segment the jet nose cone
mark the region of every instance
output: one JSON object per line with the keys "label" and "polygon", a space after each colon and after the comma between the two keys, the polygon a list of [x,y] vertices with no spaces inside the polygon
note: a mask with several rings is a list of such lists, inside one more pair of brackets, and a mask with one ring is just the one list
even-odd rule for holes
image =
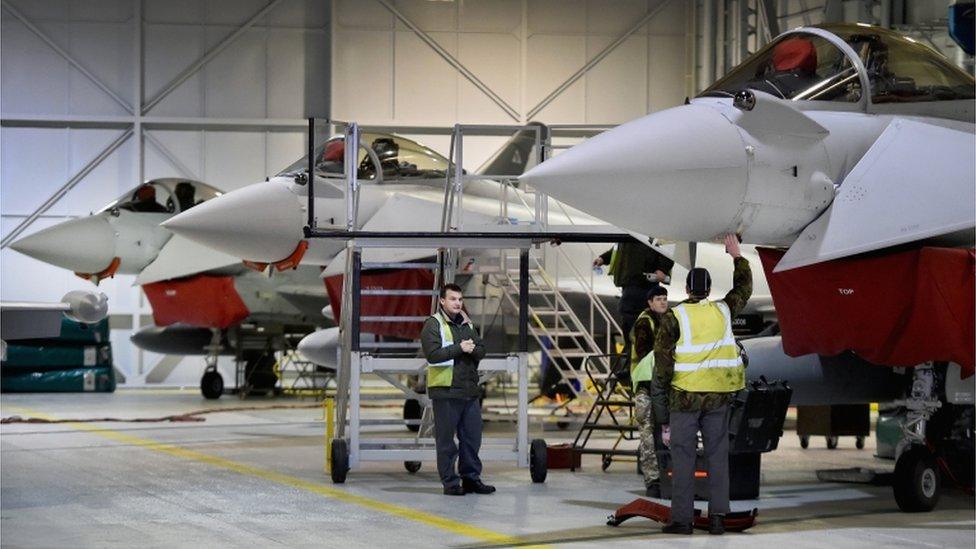
{"label": "jet nose cone", "polygon": [[41,261],[79,273],[95,273],[106,269],[112,262],[115,256],[116,244],[116,234],[105,217],[101,214],[67,221],[48,228],[18,240],[10,245],[12,249]]}
{"label": "jet nose cone", "polygon": [[540,164],[524,174],[520,179],[556,198],[594,216],[635,232],[671,239],[704,241],[736,228],[748,178],[745,147],[737,128],[718,111],[708,106],[692,104],[658,112],[600,134]]}
{"label": "jet nose cone", "polygon": [[336,368],[338,361],[336,351],[339,345],[339,327],[334,327],[311,333],[302,339],[297,346],[297,351],[310,361],[321,366]]}
{"label": "jet nose cone", "polygon": [[296,195],[283,182],[273,181],[255,184],[235,190],[201,204],[164,222],[162,226],[174,233],[227,254],[247,260],[267,263],[279,261],[289,256],[303,239],[303,227],[305,223],[302,203],[305,199]]}

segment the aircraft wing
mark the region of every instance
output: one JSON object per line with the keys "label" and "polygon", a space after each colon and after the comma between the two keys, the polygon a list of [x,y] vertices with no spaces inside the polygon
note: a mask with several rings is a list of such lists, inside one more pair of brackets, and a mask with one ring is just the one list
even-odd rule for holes
{"label": "aircraft wing", "polygon": [[242,264],[240,259],[195,242],[178,235],[173,235],[162,248],[154,261],[148,265],[140,272],[135,281],[135,285],[142,285],[169,279],[179,278],[207,271]]}
{"label": "aircraft wing", "polygon": [[[431,232],[440,231],[442,211],[442,197],[437,198],[437,193],[430,194],[431,199],[427,199],[424,193],[401,193],[392,194],[370,219],[362,227],[362,231],[416,231]],[[436,254],[436,250],[430,249],[396,248],[364,248],[362,255],[363,262],[406,262],[429,257]],[[495,218],[480,211],[480,200],[473,197],[464,197],[464,219],[465,227],[492,225],[497,225]],[[322,274],[324,278],[344,273],[346,252],[342,249],[330,262]]]}
{"label": "aircraft wing", "polygon": [[833,202],[823,214],[804,229],[776,268],[777,272],[920,240],[973,230],[976,223],[973,206],[976,201],[976,171],[972,156],[976,141],[972,133],[905,119],[895,119],[848,174]]}

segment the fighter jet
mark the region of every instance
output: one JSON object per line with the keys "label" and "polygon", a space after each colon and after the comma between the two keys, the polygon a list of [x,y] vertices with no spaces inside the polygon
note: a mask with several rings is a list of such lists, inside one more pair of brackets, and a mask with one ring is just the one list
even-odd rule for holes
{"label": "fighter jet", "polygon": [[155,326],[144,328],[131,337],[135,346],[157,353],[207,356],[209,364],[201,380],[201,391],[209,398],[218,398],[225,384],[216,369],[217,354],[231,354],[243,362],[254,387],[265,390],[276,381],[270,369],[274,362],[271,352],[285,348],[285,334],[303,335],[328,323],[319,313],[328,300],[317,267],[303,267],[270,277],[244,267],[238,258],[211,250],[178,236],[159,226],[163,221],[220,196],[221,192],[206,183],[165,177],[141,184],[90,216],[66,221],[18,240],[11,245],[14,250],[37,259],[69,270],[94,283],[117,274],[135,274],[153,308]]}
{"label": "fighter jet", "polygon": [[598,135],[526,172],[522,180],[577,208],[629,230],[677,240],[707,242],[734,231],[751,244],[791,247],[776,269],[780,271],[920,240],[973,244],[974,163],[973,78],[927,47],[891,31],[859,24],[796,29],[782,35],[685,105],[657,112]]}
{"label": "fighter jet", "polygon": [[[323,277],[332,288],[333,299],[337,299],[345,264],[343,240],[305,239],[303,229],[307,222],[308,193],[307,158],[302,158],[265,183],[254,184],[229,193],[165,222],[162,226],[183,237],[260,266],[298,263],[324,266]],[[358,222],[364,231],[412,231],[435,232],[441,230],[445,185],[450,161],[426,146],[395,135],[364,133],[357,163],[357,176],[360,181]],[[470,232],[524,227],[534,219],[533,197],[518,188],[505,187],[495,180],[471,178],[466,181],[463,196],[463,229]],[[316,179],[314,210],[320,228],[345,229],[346,202],[342,191],[345,150],[344,136],[332,137],[314,151]],[[588,273],[593,257],[605,249],[573,242],[561,247],[571,266],[564,266],[556,281],[570,305],[582,318],[589,316],[591,298],[577,278],[577,273]],[[475,173],[517,177],[534,158],[535,134],[529,130],[518,132]],[[574,231],[621,233],[617,228],[572,208],[549,206],[549,226],[572,226]],[[756,278],[756,299],[738,320],[744,330],[759,331],[776,319],[764,277]],[[363,263],[399,263],[429,258],[435,250],[366,248],[363,252]],[[301,343],[303,354],[322,365],[335,366],[335,335],[320,333]],[[497,263],[497,251],[472,250],[463,252],[459,273],[465,281],[481,266]],[[419,333],[419,324],[373,323],[361,329],[372,334],[412,339]],[[608,276],[594,275],[592,292],[615,314],[619,292]],[[698,255],[704,264],[728,261],[721,246],[704,245]],[[429,299],[413,299],[407,308],[416,316],[429,314]],[[731,287],[731,276],[721,272],[716,280],[716,288]],[[673,286],[674,299],[684,299],[683,284]],[[685,267],[677,264],[672,275],[684,278]],[[597,314],[593,331],[603,330],[603,319]],[[667,256],[674,252],[667,246],[656,247]],[[402,315],[406,305],[388,306]],[[474,315],[485,302],[473,301]],[[393,314],[377,310],[366,316]],[[432,278],[425,283],[428,291],[434,283]],[[489,314],[499,314],[493,305]],[[746,250],[755,258],[755,249]]]}
{"label": "fighter jet", "polygon": [[[782,340],[746,342],[751,351],[750,372],[759,365],[793,381],[796,392],[828,398],[849,391],[860,393],[861,403],[880,397],[866,393],[888,386],[887,400],[905,397],[907,434],[897,453],[895,499],[904,511],[930,510],[938,500],[939,478],[952,478],[972,487],[974,287],[972,257],[976,169],[974,162],[974,79],[938,53],[908,37],[866,24],[801,28],[784,33],[687,104],[640,118],[597,136],[533,168],[520,179],[577,208],[632,231],[689,242],[711,241],[726,233],[738,233],[744,242],[768,246],[760,250],[782,329]],[[910,368],[900,382],[879,384],[864,362]],[[968,387],[959,390],[960,377],[969,377]]]}

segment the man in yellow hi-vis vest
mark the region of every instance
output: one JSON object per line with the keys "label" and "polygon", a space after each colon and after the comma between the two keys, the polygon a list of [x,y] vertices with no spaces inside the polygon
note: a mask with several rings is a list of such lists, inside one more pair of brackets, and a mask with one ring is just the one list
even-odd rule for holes
{"label": "man in yellow hi-vis vest", "polygon": [[646,294],[647,308],[642,311],[635,321],[631,336],[630,376],[634,391],[634,416],[640,433],[640,442],[638,459],[645,484],[646,496],[660,498],[660,480],[655,444],[655,423],[653,419],[651,400],[651,386],[653,375],[655,333],[668,307],[667,289],[659,285],[654,285]]}
{"label": "man in yellow hi-vis vest", "polygon": [[[482,465],[478,455],[482,436],[482,424],[478,364],[485,355],[485,349],[480,337],[463,308],[462,289],[454,284],[446,284],[440,289],[439,310],[425,321],[421,334],[422,349],[427,362],[427,392],[433,403],[434,425],[438,472],[446,495],[463,495],[467,493],[489,494],[495,491],[494,487],[483,483],[480,477]],[[455,471],[455,460],[459,465]]]}
{"label": "man in yellow hi-vis vest", "polygon": [[665,533],[691,534],[692,530],[697,432],[701,430],[708,470],[709,506],[709,530],[711,534],[724,534],[724,517],[729,511],[728,448],[728,421],[729,405],[735,393],[744,387],[744,368],[732,330],[731,321],[744,307],[752,292],[752,276],[748,261],[742,257],[736,235],[730,234],[725,237],[726,250],[734,259],[733,287],[721,301],[707,301],[712,279],[706,269],[694,268],[688,274],[686,288],[689,298],[664,315],[656,337],[654,376],[652,394],[655,420],[662,425],[662,437],[670,449],[672,461],[672,522],[662,528]]}

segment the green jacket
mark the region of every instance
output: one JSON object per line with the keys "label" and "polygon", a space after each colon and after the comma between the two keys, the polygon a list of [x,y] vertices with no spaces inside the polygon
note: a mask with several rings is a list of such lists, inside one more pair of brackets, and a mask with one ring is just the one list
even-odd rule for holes
{"label": "green jacket", "polygon": [[[610,273],[613,277],[614,284],[618,287],[631,286],[645,286],[651,284],[644,273],[650,274],[660,270],[669,276],[674,262],[650,247],[635,240],[633,241],[623,242],[617,245],[617,263]],[[613,259],[613,248],[600,256],[605,266],[610,267]]]}
{"label": "green jacket", "polygon": [[[434,364],[454,359],[454,363],[451,387],[428,387],[428,396],[433,399],[438,398],[471,398],[480,396],[478,365],[487,352],[478,333],[468,318],[463,314],[453,318],[441,311],[448,320],[454,344],[443,348],[439,322],[433,315],[425,321],[421,334],[421,343],[424,356],[429,363]],[[469,338],[475,342],[475,350],[471,353],[464,353],[461,349],[460,342]]]}
{"label": "green jacket", "polygon": [[[657,422],[663,424],[669,423],[669,411],[706,411],[718,408],[729,403],[735,393],[704,393],[682,391],[670,386],[674,371],[674,351],[680,335],[679,323],[670,309],[664,314],[657,331],[654,347],[655,357],[654,377],[651,394],[654,416]],[[742,257],[734,259],[733,287],[722,300],[728,305],[733,318],[743,310],[752,292],[752,276],[749,261]],[[687,299],[685,303],[696,303],[698,299]]]}

